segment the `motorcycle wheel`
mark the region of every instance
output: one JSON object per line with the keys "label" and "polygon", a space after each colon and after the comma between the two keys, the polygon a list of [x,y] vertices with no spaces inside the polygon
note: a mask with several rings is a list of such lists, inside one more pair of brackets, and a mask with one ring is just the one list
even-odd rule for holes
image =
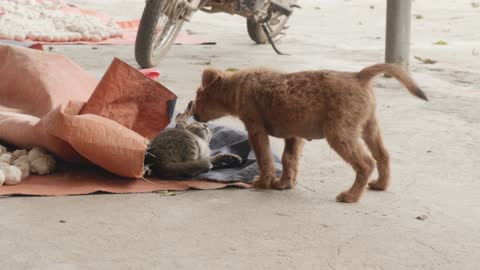
{"label": "motorcycle wheel", "polygon": [[173,44],[177,35],[181,29],[184,21],[180,18],[175,21],[163,12],[167,9],[167,5],[175,3],[174,1],[156,0],[148,0],[147,2],[141,18],[135,44],[135,57],[137,62],[141,67],[146,68],[157,66],[167,53],[170,48]]}
{"label": "motorcycle wheel", "polygon": [[[257,23],[253,17],[249,17],[247,20],[247,30],[249,35],[251,39],[258,44],[264,44],[268,41],[267,37],[262,28],[260,23]],[[287,22],[290,17],[279,13],[274,13],[268,23],[270,27],[271,31],[271,36],[273,40],[279,37]]]}

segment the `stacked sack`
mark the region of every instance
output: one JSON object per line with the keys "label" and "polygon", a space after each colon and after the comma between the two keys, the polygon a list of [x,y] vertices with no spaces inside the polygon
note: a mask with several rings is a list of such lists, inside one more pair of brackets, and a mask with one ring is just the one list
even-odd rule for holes
{"label": "stacked sack", "polygon": [[56,163],[53,157],[41,148],[34,148],[29,151],[25,150],[17,150],[11,153],[4,147],[0,145],[0,186],[4,185],[15,185],[19,183],[30,176],[30,174],[43,175],[50,174],[56,169]]}

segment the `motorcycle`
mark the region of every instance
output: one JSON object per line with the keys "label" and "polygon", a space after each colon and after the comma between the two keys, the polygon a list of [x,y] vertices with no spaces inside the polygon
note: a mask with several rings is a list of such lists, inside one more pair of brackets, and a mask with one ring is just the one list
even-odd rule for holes
{"label": "motorcycle", "polygon": [[185,21],[190,21],[193,13],[199,10],[209,13],[217,13],[221,12],[238,15],[245,17],[248,34],[252,40],[258,44],[264,44],[268,41],[278,54],[282,54],[276,47],[274,42],[284,36],[287,28],[286,24],[293,11],[293,8],[298,7],[297,0],[146,0],[146,5],[142,14],[135,44],[135,56],[136,60],[140,66],[146,68],[158,65],[165,56],[170,48],[173,44]]}

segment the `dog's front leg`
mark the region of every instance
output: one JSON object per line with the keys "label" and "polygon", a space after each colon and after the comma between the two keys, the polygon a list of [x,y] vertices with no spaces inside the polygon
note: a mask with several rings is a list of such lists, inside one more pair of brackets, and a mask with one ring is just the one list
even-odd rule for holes
{"label": "dog's front leg", "polygon": [[264,131],[259,131],[253,132],[249,131],[249,141],[255,154],[257,161],[259,167],[260,175],[255,178],[253,182],[253,187],[260,189],[267,189],[271,188],[272,184],[275,180],[275,168],[273,163],[272,156],[270,149],[268,134]]}
{"label": "dog's front leg", "polygon": [[283,190],[284,189],[289,189],[294,187],[296,182],[296,178],[298,173],[298,165],[299,159],[303,149],[304,141],[302,138],[296,137],[292,137],[294,138],[285,139],[285,148],[282,156],[282,160],[283,172],[280,180],[273,184],[274,188]]}

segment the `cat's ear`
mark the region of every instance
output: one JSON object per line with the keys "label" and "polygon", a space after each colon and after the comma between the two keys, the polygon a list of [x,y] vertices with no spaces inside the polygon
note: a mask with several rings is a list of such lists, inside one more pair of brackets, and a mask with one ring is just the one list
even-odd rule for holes
{"label": "cat's ear", "polygon": [[205,88],[212,85],[216,82],[221,80],[224,76],[224,73],[220,70],[214,69],[212,68],[208,68],[204,70],[202,76],[202,88]]}

